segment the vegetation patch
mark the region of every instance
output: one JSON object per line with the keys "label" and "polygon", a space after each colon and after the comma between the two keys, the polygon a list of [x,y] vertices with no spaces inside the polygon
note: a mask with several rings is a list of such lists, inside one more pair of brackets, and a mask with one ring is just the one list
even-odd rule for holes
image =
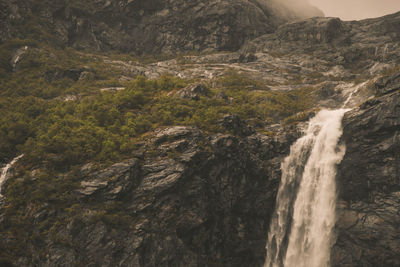
{"label": "vegetation patch", "polygon": [[[271,91],[265,82],[254,80],[234,71],[229,72],[209,84],[209,94],[193,99],[182,99],[174,93],[192,83],[192,81],[166,75],[152,81],[140,75],[129,81],[121,81],[117,78],[125,73],[105,62],[102,55],[85,54],[71,49],[56,48],[28,40],[13,40],[0,45],[0,151],[0,162],[6,163],[19,154],[25,154],[16,167],[16,178],[8,181],[0,235],[8,244],[1,243],[0,262],[10,262],[9,255],[24,255],[30,251],[24,244],[31,243],[41,246],[46,239],[56,243],[70,244],[61,231],[70,217],[83,222],[85,209],[73,193],[79,188],[82,175],[79,167],[91,161],[102,167],[129,157],[155,128],[177,125],[195,126],[207,133],[225,132],[219,121],[225,114],[236,114],[262,132],[266,124],[280,122],[286,118],[310,109],[313,102],[313,88],[306,88],[285,92]],[[92,219],[96,221],[101,221],[112,228],[127,225],[132,218],[121,209],[115,209],[116,203],[108,203],[111,208],[102,205],[92,208],[98,211]],[[24,46],[28,46],[15,68],[10,64],[16,50]],[[32,214],[40,214],[41,210],[54,210],[56,214],[43,214],[43,218],[33,218]],[[101,91],[107,87],[123,87],[124,90]],[[181,152],[173,150],[166,156],[179,157]]]}

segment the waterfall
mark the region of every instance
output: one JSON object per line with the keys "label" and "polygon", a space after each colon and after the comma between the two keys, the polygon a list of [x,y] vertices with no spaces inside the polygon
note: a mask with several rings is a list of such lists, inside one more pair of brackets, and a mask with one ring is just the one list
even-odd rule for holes
{"label": "waterfall", "polygon": [[359,90],[366,85],[369,81],[366,81],[357,85],[353,85],[352,90],[351,92],[342,106],[342,108],[346,107],[348,105],[354,94],[358,93]]}
{"label": "waterfall", "polygon": [[342,133],[341,120],[348,109],[340,109],[336,110],[321,110],[315,117],[311,119],[303,137],[297,140],[291,147],[290,154],[281,165],[282,177],[278,192],[275,211],[270,226],[267,243],[267,257],[264,267],[322,267],[329,266],[331,245],[332,245],[333,228],[335,224],[336,194],[336,186],[335,182],[336,166],[342,160],[345,150],[344,146],[337,146]]}
{"label": "waterfall", "polygon": [[24,156],[23,154],[15,158],[2,169],[0,179],[0,197],[2,197],[1,191],[4,183],[7,179],[7,176],[10,169],[18,160]]}

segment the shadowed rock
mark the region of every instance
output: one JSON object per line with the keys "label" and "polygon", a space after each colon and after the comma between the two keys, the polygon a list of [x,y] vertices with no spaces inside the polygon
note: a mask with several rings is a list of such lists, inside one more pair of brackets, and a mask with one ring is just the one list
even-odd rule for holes
{"label": "shadowed rock", "polygon": [[[65,224],[58,226],[57,235],[74,244],[73,250],[68,243],[53,242],[50,236],[42,236],[44,244],[39,247],[32,246],[32,255],[18,260],[24,266],[31,266],[37,257],[36,249],[47,252],[46,257],[39,260],[45,266],[61,266],[86,265],[90,262],[95,265],[120,266],[216,266],[261,266],[264,260],[266,236],[268,225],[274,204],[280,176],[280,164],[282,157],[288,153],[290,144],[296,138],[290,135],[273,138],[256,134],[245,137],[218,134],[207,137],[197,129],[192,127],[170,127],[154,133],[147,142],[146,156],[120,162],[100,171],[91,171],[91,167],[86,165],[82,167],[80,187],[75,193],[82,215],[65,218]],[[37,210],[33,215],[37,222],[46,218],[57,218],[63,212],[54,210],[50,204]],[[114,207],[111,211],[101,207]],[[177,147],[178,142],[186,145]],[[114,214],[117,209],[120,213]]]}
{"label": "shadowed rock", "polygon": [[379,79],[376,84],[378,97],[368,101],[359,108],[347,113],[343,120],[344,127],[343,140],[346,145],[346,154],[338,169],[338,175],[339,197],[342,201],[338,211],[339,218],[338,225],[338,238],[333,251],[333,266],[400,266],[400,235],[399,228],[400,216],[399,212],[400,208],[400,93],[399,88],[395,90],[399,75],[396,75]]}
{"label": "shadowed rock", "polygon": [[[207,1],[159,0],[111,1],[107,0],[93,1],[65,1],[61,0],[53,1],[21,0],[15,1],[1,0],[0,27],[0,40],[25,36],[32,33],[24,31],[24,27],[14,27],[13,25],[20,25],[33,24],[51,36],[52,41],[81,49],[98,49],[102,50],[115,49],[139,53],[174,53],[179,51],[208,50],[237,50],[245,41],[275,30],[277,26],[290,20],[316,15],[323,15],[321,11],[306,5],[302,7],[309,12],[297,12],[293,9],[277,1],[249,0],[211,0]],[[37,24],[33,17],[42,23]]]}

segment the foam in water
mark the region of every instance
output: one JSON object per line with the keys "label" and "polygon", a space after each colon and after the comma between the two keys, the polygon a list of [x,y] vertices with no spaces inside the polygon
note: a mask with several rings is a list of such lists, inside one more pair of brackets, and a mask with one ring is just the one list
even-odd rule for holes
{"label": "foam in water", "polygon": [[310,120],[309,125],[303,137],[297,140],[291,148],[290,154],[282,164],[282,178],[277,197],[276,209],[271,222],[267,244],[267,258],[264,267],[320,267],[329,266],[330,254],[332,242],[332,233],[335,222],[336,188],[335,182],[336,166],[342,159],[345,151],[344,146],[337,146],[342,133],[341,121],[347,109],[339,109],[337,110],[323,110]]}

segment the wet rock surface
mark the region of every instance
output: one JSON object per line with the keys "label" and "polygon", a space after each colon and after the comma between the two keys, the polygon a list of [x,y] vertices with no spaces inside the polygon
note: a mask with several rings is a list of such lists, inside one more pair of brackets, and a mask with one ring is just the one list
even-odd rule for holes
{"label": "wet rock surface", "polygon": [[344,127],[343,140],[346,144],[346,153],[342,162],[338,168],[338,180],[340,205],[339,205],[338,237],[333,252],[333,266],[400,266],[400,234],[399,230],[400,214],[400,97],[398,74],[392,76],[379,79],[375,85],[379,96],[366,102],[358,108],[346,114],[344,118]]}

